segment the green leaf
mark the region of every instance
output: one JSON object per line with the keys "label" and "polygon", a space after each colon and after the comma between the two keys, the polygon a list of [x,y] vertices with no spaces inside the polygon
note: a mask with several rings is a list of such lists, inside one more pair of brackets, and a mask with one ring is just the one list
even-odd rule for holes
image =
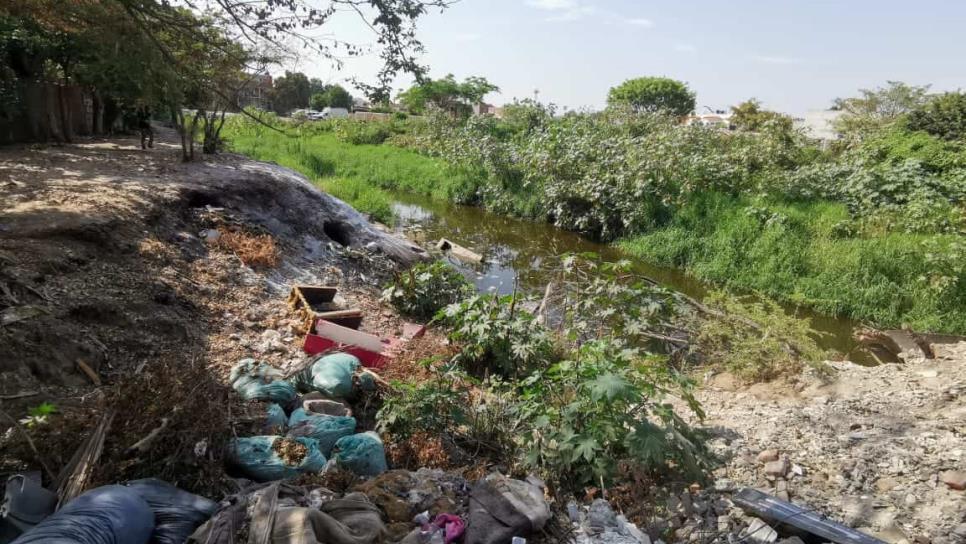
{"label": "green leaf", "polygon": [[592,436],[579,440],[574,451],[576,457],[583,457],[587,462],[592,461],[596,455],[598,444],[596,440]]}
{"label": "green leaf", "polygon": [[594,400],[598,400],[603,399],[612,400],[616,398],[627,396],[633,388],[631,384],[622,376],[614,373],[608,373],[600,376],[590,382],[589,386],[591,395]]}

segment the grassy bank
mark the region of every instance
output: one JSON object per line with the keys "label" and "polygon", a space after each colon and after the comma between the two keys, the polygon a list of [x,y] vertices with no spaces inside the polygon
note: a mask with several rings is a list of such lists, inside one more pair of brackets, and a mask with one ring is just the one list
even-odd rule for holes
{"label": "grassy bank", "polygon": [[[892,328],[906,324],[920,331],[966,332],[966,303],[955,260],[963,258],[961,237],[953,235],[919,234],[891,232],[873,236],[846,237],[838,228],[849,216],[845,205],[824,201],[805,203],[772,202],[712,194],[691,202],[676,213],[668,225],[648,233],[624,239],[619,244],[632,255],[652,263],[683,268],[698,278],[735,288],[755,290],[775,298],[811,307],[828,314],[847,316]],[[747,210],[752,209],[782,219],[771,222]]]}
{"label": "grassy bank", "polygon": [[288,127],[284,134],[246,122],[234,122],[226,125],[222,135],[229,143],[230,149],[258,160],[274,162],[302,173],[324,190],[368,214],[375,220],[388,224],[392,222],[392,199],[386,190],[400,190],[446,199],[453,198],[453,192],[459,182],[459,176],[450,172],[445,163],[410,150],[388,145],[351,144],[338,137],[331,124],[315,123],[302,128]]}
{"label": "grassy bank", "polygon": [[390,189],[483,206],[492,212],[527,217],[618,244],[643,261],[682,268],[698,278],[885,327],[909,326],[922,331],[966,334],[966,245],[963,241],[966,150],[960,144],[939,142],[927,135],[895,130],[850,151],[824,150],[780,127],[758,133],[728,133],[679,125],[667,119],[610,112],[557,117],[531,107],[509,112],[506,120],[475,118],[462,122],[447,118],[387,123],[334,122],[288,127],[288,136],[242,121],[224,131],[234,150],[301,171],[325,189],[382,222],[392,221]]}

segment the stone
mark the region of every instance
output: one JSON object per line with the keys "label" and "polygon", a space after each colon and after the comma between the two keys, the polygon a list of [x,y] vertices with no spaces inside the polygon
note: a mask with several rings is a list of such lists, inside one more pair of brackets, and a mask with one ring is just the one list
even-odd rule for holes
{"label": "stone", "polygon": [[638,528],[635,524],[627,520],[624,515],[617,516],[618,528],[618,532],[622,535],[630,537],[642,544],[652,544],[649,536]]}
{"label": "stone", "polygon": [[761,464],[765,464],[779,460],[779,454],[778,450],[772,449],[768,449],[760,452],[757,456],[757,461]]}
{"label": "stone", "polygon": [[888,492],[897,487],[900,483],[894,478],[886,476],[878,479],[875,483],[876,488],[879,492],[884,493]]}
{"label": "stone", "polygon": [[778,477],[784,477],[789,468],[788,460],[783,459],[767,462],[763,469],[766,476]]}
{"label": "stone", "polygon": [[805,544],[803,540],[797,536],[793,536],[793,537],[786,538],[778,542],[778,544]]}
{"label": "stone", "polygon": [[588,512],[588,525],[592,528],[602,530],[610,528],[616,528],[618,525],[616,514],[607,502],[602,499],[597,499],[592,502]]}
{"label": "stone", "polygon": [[751,518],[749,525],[741,534],[744,541],[750,544],[771,544],[777,542],[778,538],[778,533],[766,523],[760,519],[756,518]]}
{"label": "stone", "polygon": [[966,490],[966,472],[960,471],[945,471],[940,474],[939,479],[942,483],[946,484],[950,489],[959,490]]}

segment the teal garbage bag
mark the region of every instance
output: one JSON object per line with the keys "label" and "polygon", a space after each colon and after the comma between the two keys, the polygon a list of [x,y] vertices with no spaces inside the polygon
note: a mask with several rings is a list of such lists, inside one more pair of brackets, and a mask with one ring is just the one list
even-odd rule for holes
{"label": "teal garbage bag", "polygon": [[329,456],[337,441],[341,438],[351,435],[355,432],[357,423],[354,417],[346,416],[335,416],[310,413],[301,408],[293,411],[289,419],[289,436],[297,437],[303,436],[318,440],[319,449],[324,455]]}
{"label": "teal garbage bag", "polygon": [[377,434],[370,431],[341,438],[336,442],[333,455],[337,462],[360,476],[376,476],[388,470],[383,442]]}
{"label": "teal garbage bag", "polygon": [[[326,463],[326,458],[319,449],[318,443],[315,439],[304,437],[256,436],[236,439],[231,443],[229,462],[246,477],[258,482],[265,482],[292,478],[304,473],[316,473],[321,471]],[[283,459],[275,449],[276,441],[287,441],[279,444],[288,459]],[[301,448],[297,445],[304,446],[304,452],[300,452]]]}
{"label": "teal garbage bag", "polygon": [[355,372],[361,365],[359,359],[352,355],[343,353],[334,353],[320,358],[311,366],[312,385],[323,394],[333,398],[348,398],[352,392],[353,376]]}
{"label": "teal garbage bag", "polygon": [[246,400],[258,400],[275,402],[284,405],[289,404],[296,396],[295,386],[284,380],[281,372],[265,363],[248,358],[242,360],[232,368],[230,375],[230,381],[234,389]]}
{"label": "teal garbage bag", "polygon": [[275,435],[284,434],[287,429],[288,417],[280,405],[272,403],[267,406],[266,413],[266,420],[265,422],[266,434]]}

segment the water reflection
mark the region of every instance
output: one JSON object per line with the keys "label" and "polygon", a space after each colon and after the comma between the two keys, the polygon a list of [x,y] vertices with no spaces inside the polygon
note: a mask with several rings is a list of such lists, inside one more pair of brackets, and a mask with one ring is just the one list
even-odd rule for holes
{"label": "water reflection", "polygon": [[[407,194],[397,194],[394,208],[397,218],[395,229],[419,243],[431,245],[441,238],[446,238],[483,255],[484,263],[469,264],[448,256],[450,263],[459,270],[482,292],[511,293],[517,281],[517,288],[524,292],[542,293],[560,254],[592,252],[609,261],[625,260],[628,256],[615,247],[591,241],[571,232],[562,230],[545,223],[529,222],[488,213],[479,208],[459,206]],[[799,308],[787,308],[793,313],[810,321],[821,347],[843,353],[851,352],[855,346],[851,333],[855,324],[850,320],[827,316]],[[634,260],[633,271],[701,301],[707,295],[709,287],[678,270],[657,267]],[[859,351],[851,355],[856,362],[868,362]]]}

